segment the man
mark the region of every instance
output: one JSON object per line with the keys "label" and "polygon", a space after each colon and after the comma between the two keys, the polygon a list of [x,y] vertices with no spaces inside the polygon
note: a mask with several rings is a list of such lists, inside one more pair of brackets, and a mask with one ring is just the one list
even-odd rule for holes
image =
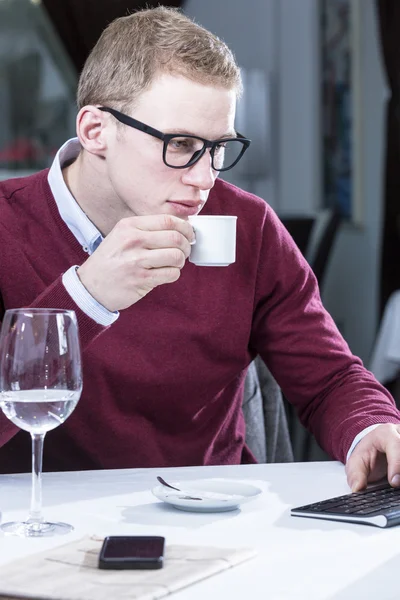
{"label": "man", "polygon": [[[235,103],[241,88],[240,72],[226,44],[176,11],[160,7],[116,20],[105,30],[88,59],[80,78],[78,94],[77,139],[67,142],[59,152],[50,170],[1,184],[0,286],[4,309],[23,306],[67,308],[77,312],[83,353],[84,388],[78,407],[64,425],[52,432],[45,447],[44,467],[49,470],[213,464],[229,464],[255,461],[244,442],[245,427],[241,409],[244,377],[250,361],[260,353],[306,425],[331,456],[346,462],[349,485],[356,491],[387,472],[392,485],[400,485],[400,416],[391,397],[353,355],[321,304],[314,275],[267,203],[217,178],[221,169],[229,168],[244,146],[234,129]],[[200,212],[204,214],[229,214],[238,216],[237,262],[226,268],[198,267],[187,261],[194,234],[187,217]],[[29,437],[1,416],[0,472],[29,470]]]}

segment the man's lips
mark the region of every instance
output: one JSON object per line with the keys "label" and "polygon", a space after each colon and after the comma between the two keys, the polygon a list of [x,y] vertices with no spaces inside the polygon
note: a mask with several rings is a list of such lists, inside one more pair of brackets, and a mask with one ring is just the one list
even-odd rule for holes
{"label": "man's lips", "polygon": [[173,209],[175,216],[188,216],[197,214],[202,206],[204,202],[196,200],[197,201],[185,200],[179,201],[169,200],[167,204],[170,204]]}

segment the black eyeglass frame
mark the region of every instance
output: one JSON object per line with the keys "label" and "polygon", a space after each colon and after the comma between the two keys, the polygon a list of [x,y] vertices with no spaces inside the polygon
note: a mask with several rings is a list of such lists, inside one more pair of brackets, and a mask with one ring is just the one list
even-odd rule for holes
{"label": "black eyeglass frame", "polygon": [[[169,134],[165,134],[158,130],[113,108],[101,106],[99,110],[109,113],[115,117],[119,122],[157,138],[163,141],[163,161],[166,166],[176,169],[182,169],[190,167],[200,160],[209,147],[212,161],[212,167],[215,171],[222,172],[232,169],[239,161],[242,157],[244,153],[250,145],[251,141],[237,132],[237,137],[231,138],[225,138],[217,140],[210,140],[194,135],[178,133]],[[176,137],[181,137],[197,139],[203,142],[203,148],[195,152],[187,164],[182,166],[170,165],[166,159],[168,143]],[[242,149],[235,161],[228,167],[219,169],[215,169],[214,164],[214,155],[216,147],[220,144],[229,141],[240,141],[242,144]]]}

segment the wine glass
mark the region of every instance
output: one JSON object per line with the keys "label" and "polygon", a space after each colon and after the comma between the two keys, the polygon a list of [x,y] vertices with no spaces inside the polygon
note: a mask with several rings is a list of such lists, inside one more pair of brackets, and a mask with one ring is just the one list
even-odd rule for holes
{"label": "wine glass", "polygon": [[31,434],[32,444],[32,482],[31,505],[28,519],[23,522],[10,522],[0,525],[0,529],[7,534],[33,537],[48,536],[67,533],[74,528],[66,523],[51,523],[44,520],[42,513],[42,463],[44,438],[46,433],[63,423],[73,411],[80,397],[82,389],[82,380],[81,357],[76,316],[74,311],[53,309],[42,309],[20,308],[6,311],[4,317],[0,334],[0,407],[3,412],[15,425]]}

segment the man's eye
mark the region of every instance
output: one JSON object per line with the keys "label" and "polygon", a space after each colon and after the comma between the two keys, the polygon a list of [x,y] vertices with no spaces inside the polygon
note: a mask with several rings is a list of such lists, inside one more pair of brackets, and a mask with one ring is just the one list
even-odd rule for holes
{"label": "man's eye", "polygon": [[194,145],[192,141],[188,138],[173,138],[169,143],[169,147],[174,150],[182,150],[186,151],[192,149]]}
{"label": "man's eye", "polygon": [[221,152],[225,150],[227,146],[227,143],[221,142],[215,146],[215,151],[217,152]]}

